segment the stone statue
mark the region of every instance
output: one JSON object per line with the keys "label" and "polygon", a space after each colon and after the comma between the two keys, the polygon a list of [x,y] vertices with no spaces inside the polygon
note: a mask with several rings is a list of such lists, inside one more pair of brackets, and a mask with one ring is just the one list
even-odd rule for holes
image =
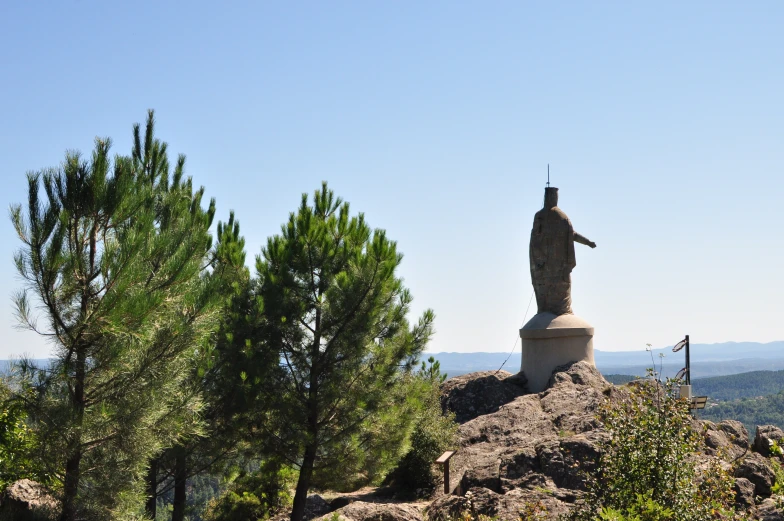
{"label": "stone statue", "polygon": [[538,313],[548,312],[557,315],[572,314],[571,303],[571,284],[570,275],[572,270],[576,265],[574,246],[575,241],[595,249],[596,244],[580,234],[575,232],[570,221],[564,212],[557,207],[558,197],[558,188],[546,187],[544,208],[535,214],[529,249],[531,277],[537,299]]}

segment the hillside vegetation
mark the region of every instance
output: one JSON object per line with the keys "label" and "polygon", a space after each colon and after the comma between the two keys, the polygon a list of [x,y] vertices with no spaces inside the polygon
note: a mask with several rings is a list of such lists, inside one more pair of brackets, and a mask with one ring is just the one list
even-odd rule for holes
{"label": "hillside vegetation", "polygon": [[784,391],[776,394],[757,398],[744,398],[711,405],[699,414],[700,418],[717,422],[726,419],[734,419],[742,422],[753,438],[756,425],[774,425],[784,430]]}
{"label": "hillside vegetation", "polygon": [[694,395],[708,395],[712,401],[723,401],[764,396],[778,393],[784,389],[784,370],[777,371],[756,371],[738,374],[715,377],[696,379],[692,381]]}

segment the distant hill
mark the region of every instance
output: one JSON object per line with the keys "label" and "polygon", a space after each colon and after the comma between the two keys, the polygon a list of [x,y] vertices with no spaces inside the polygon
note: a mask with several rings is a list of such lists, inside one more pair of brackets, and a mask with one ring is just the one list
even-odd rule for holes
{"label": "distant hill", "polygon": [[[693,378],[720,376],[754,371],[771,370],[784,370],[784,340],[765,344],[748,342],[731,342],[716,344],[692,344],[690,347]],[[659,353],[664,353],[662,372],[664,376],[674,376],[685,364],[685,355],[683,351],[673,354],[670,347],[648,351],[643,350],[614,352],[595,350],[594,354],[597,367],[604,375],[614,374],[623,375],[644,376],[647,368],[652,366],[652,356],[658,368],[660,362]],[[508,359],[503,369],[513,373],[518,372],[520,368],[520,347],[509,357],[509,353],[485,352],[463,353],[427,353],[426,356],[433,356],[440,362],[442,371],[447,373],[450,377],[477,371],[496,370]]]}
{"label": "distant hill", "polygon": [[756,371],[710,378],[701,378],[692,380],[693,389],[693,395],[707,395],[712,402],[719,401],[727,401],[745,398],[753,398],[777,394],[784,391],[784,370],[777,371]]}
{"label": "distant hill", "polygon": [[760,425],[774,425],[784,429],[784,391],[777,394],[756,398],[746,398],[713,404],[709,403],[707,409],[698,412],[698,418],[707,419],[717,422],[726,419],[734,419],[742,422],[746,427],[752,439],[755,434],[755,426]]}

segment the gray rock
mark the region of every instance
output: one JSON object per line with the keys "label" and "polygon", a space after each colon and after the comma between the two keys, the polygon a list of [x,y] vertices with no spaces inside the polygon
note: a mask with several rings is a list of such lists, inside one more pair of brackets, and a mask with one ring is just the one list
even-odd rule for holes
{"label": "gray rock", "polygon": [[484,371],[472,373],[451,378],[444,383],[441,388],[441,403],[443,411],[450,411],[455,413],[455,420],[461,424],[478,417],[498,411],[500,407],[526,393],[525,385],[527,380],[523,374],[513,375],[506,371]]}
{"label": "gray rock", "polygon": [[757,453],[752,453],[742,461],[735,471],[735,478],[745,478],[754,484],[755,495],[766,497],[771,495],[771,488],[775,480],[775,474],[768,459]]}
{"label": "gray rock", "polygon": [[[595,469],[602,444],[609,437],[595,419],[600,405],[608,400],[614,402],[628,398],[629,388],[611,386],[595,368],[583,361],[562,367],[551,377],[549,386],[544,392],[536,394],[505,394],[504,381],[512,377],[507,374],[479,373],[465,375],[445,389],[444,398],[456,398],[452,410],[464,412],[466,420],[459,427],[460,449],[452,461],[452,479],[459,484],[454,495],[439,496],[427,509],[427,517],[432,520],[453,519],[464,511],[507,519],[520,519],[520,512],[537,513],[536,519],[556,520],[580,502],[584,494],[586,473]],[[768,459],[750,449],[747,432],[740,422],[728,420],[717,423],[693,419],[691,425],[703,435],[706,446],[705,453],[695,455],[695,465],[704,470],[719,456],[722,467],[728,470],[734,465],[736,503],[753,519],[784,521],[773,500],[766,499],[757,507],[754,499],[769,497],[775,477]],[[773,429],[761,428],[761,437],[779,439],[779,433]],[[469,411],[469,394],[475,396],[480,406]],[[488,401],[478,395],[486,388],[492,397]],[[655,385],[646,380],[631,385]],[[478,414],[479,409],[493,412]]]}
{"label": "gray rock", "polygon": [[311,495],[307,496],[305,510],[304,519],[308,520],[316,518],[328,513],[332,510],[328,502],[316,493]]}
{"label": "gray rock", "polygon": [[757,426],[755,437],[753,444],[753,450],[766,456],[770,455],[770,447],[772,442],[782,445],[781,441],[784,436],[784,431],[778,427],[771,425],[766,425],[764,426]]}
{"label": "gray rock", "polygon": [[743,449],[749,449],[750,447],[748,431],[740,421],[732,420],[724,420],[717,425],[717,428],[726,434],[731,442],[735,445]]}
{"label": "gray rock", "polygon": [[49,492],[46,488],[38,483],[28,479],[22,479],[10,485],[5,489],[0,497],[0,520],[29,521],[46,521],[55,519],[59,510],[59,503]]}
{"label": "gray rock", "polygon": [[602,376],[595,367],[585,362],[578,362],[559,367],[550,379],[549,387],[541,394],[541,405],[544,411],[551,416],[554,426],[563,434],[584,432],[595,429],[598,425],[596,414],[599,405],[604,400],[603,391],[612,387]]}
{"label": "gray rock", "polygon": [[373,503],[361,501],[355,501],[350,504],[320,518],[319,519],[323,521],[330,521],[333,515],[337,513],[340,520],[349,521],[423,521],[422,512],[419,505],[407,503]]}
{"label": "gray rock", "polygon": [[514,520],[521,519],[521,513],[525,513],[535,519],[556,521],[563,514],[569,511],[571,507],[557,498],[553,494],[540,490],[515,489],[505,494],[499,494],[485,488],[473,488],[466,495],[470,502],[471,510],[475,517],[481,514],[492,517],[496,517],[501,520]]}
{"label": "gray rock", "polygon": [[735,479],[734,489],[736,496],[736,504],[742,508],[747,509],[754,506],[755,502],[755,498],[754,494],[755,488],[752,482],[745,478],[740,477]]}
{"label": "gray rock", "polygon": [[355,498],[343,496],[339,496],[329,502],[329,507],[330,511],[333,511],[348,505],[356,500]]}
{"label": "gray rock", "polygon": [[699,432],[702,432],[706,447],[705,453],[713,456],[717,456],[729,461],[734,461],[743,458],[749,451],[748,433],[739,421],[725,420],[718,424],[708,421],[693,421],[692,427]]}
{"label": "gray rock", "polygon": [[425,508],[425,513],[429,521],[450,521],[459,517],[463,512],[470,511],[471,506],[469,499],[463,496],[453,495],[444,495],[439,497]]}
{"label": "gray rock", "polygon": [[476,487],[469,490],[465,496],[469,501],[471,510],[474,515],[478,515],[482,514],[487,516],[494,517],[498,516],[501,500],[503,496],[490,489],[480,487]]}
{"label": "gray rock", "polygon": [[780,507],[778,502],[771,498],[767,498],[761,502],[758,508],[758,514],[757,518],[761,521],[784,521],[784,513]]}
{"label": "gray rock", "polygon": [[466,470],[460,482],[460,490],[466,491],[477,487],[489,489],[495,492],[501,492],[500,464],[500,460],[496,459],[489,459],[480,462],[480,464]]}
{"label": "gray rock", "polygon": [[551,478],[557,487],[578,490],[585,490],[585,474],[596,468],[600,454],[597,442],[584,435],[579,435],[560,440],[554,440],[537,445],[536,450],[539,460],[539,465],[545,475]]}

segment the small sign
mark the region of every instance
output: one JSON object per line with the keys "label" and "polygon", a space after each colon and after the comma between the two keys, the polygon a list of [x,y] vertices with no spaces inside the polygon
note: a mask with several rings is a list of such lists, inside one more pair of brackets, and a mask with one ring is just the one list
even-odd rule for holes
{"label": "small sign", "polygon": [[443,465],[444,471],[444,493],[449,495],[450,491],[449,480],[450,480],[449,473],[449,461],[456,452],[457,451],[445,451],[435,462],[436,464]]}
{"label": "small sign", "polygon": [[706,396],[698,396],[692,398],[690,405],[690,409],[704,409],[706,405],[708,397]]}

